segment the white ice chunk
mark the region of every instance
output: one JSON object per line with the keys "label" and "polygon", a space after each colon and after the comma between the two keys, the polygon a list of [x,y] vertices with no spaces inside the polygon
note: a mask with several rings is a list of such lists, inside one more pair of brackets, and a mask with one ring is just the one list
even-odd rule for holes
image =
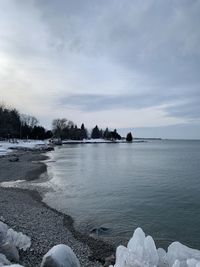
{"label": "white ice chunk", "polygon": [[188,266],[187,261],[189,259],[194,259],[198,261],[200,261],[200,251],[195,249],[190,248],[178,242],[173,242],[168,248],[167,256],[167,260],[169,264],[169,266],[171,266],[176,262],[174,261],[179,260],[180,264],[180,267],[183,267]]}
{"label": "white ice chunk", "polygon": [[24,251],[31,246],[31,239],[27,236],[23,234],[20,231],[19,233],[15,231],[11,228],[7,228],[9,227],[4,223],[0,221],[0,246],[6,243],[8,243],[20,249],[23,249]]}
{"label": "white ice chunk", "polygon": [[190,267],[196,267],[196,266],[198,262],[197,260],[193,259],[187,259],[186,263],[187,261],[187,266]]}
{"label": "white ice chunk", "polygon": [[6,256],[0,253],[0,266],[1,266],[12,264],[10,262],[6,257]]}
{"label": "white ice chunk", "polygon": [[63,244],[59,244],[50,249],[44,256],[41,265],[41,267],[45,267],[49,266],[54,267],[80,267],[80,265],[79,261],[74,253],[71,248]]}
{"label": "white ice chunk", "polygon": [[17,248],[11,243],[7,242],[3,244],[0,247],[0,253],[4,254],[8,260],[15,262],[19,262],[19,254]]}
{"label": "white ice chunk", "polygon": [[[141,228],[137,228],[134,232],[133,236],[128,243],[128,245],[127,246],[130,251],[133,251],[139,255],[140,254],[141,254],[140,248],[141,249],[143,247],[145,238],[145,235],[142,229]],[[137,252],[138,250],[138,254]]]}
{"label": "white ice chunk", "polygon": [[4,243],[6,239],[8,228],[8,226],[4,223],[0,221],[0,245]]}
{"label": "white ice chunk", "polygon": [[145,235],[141,228],[137,228],[134,233],[132,238],[131,239],[128,243],[127,248],[122,246],[117,247],[116,258],[116,262],[115,267],[152,267],[157,266],[159,258],[155,244],[153,240],[150,236],[145,237]]}
{"label": "white ice chunk", "polygon": [[10,228],[9,230],[8,228],[7,235],[7,241],[12,244],[16,247],[20,249],[23,249],[25,252],[31,245],[31,239],[27,236],[21,233],[22,232],[17,232]]}
{"label": "white ice chunk", "polygon": [[172,267],[180,267],[180,261],[179,260],[175,260],[174,265],[173,263]]}
{"label": "white ice chunk", "polygon": [[127,266],[125,265],[127,260],[129,256],[129,252],[127,248],[123,246],[118,246],[116,252],[116,260],[115,267],[116,267]]}
{"label": "white ice chunk", "polygon": [[148,266],[157,266],[159,258],[158,255],[154,240],[153,239],[151,236],[147,236],[145,239],[144,244],[144,256],[143,260],[146,262],[148,262]]}
{"label": "white ice chunk", "polygon": [[158,248],[157,251],[159,259],[158,264],[159,267],[164,267],[168,266],[167,258],[167,254],[166,251],[162,248]]}
{"label": "white ice chunk", "polygon": [[116,251],[116,262],[114,267],[200,267],[200,250],[192,249],[178,242],[173,242],[168,248],[167,252],[161,248],[156,249],[155,243],[151,236],[144,237],[145,235],[141,228],[137,228],[134,233],[133,236],[128,243],[127,247],[119,246]]}

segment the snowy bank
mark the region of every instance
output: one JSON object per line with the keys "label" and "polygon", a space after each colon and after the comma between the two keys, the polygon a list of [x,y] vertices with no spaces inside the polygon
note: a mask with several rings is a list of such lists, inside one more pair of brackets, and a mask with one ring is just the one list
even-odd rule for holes
{"label": "snowy bank", "polygon": [[5,155],[13,151],[13,150],[26,149],[35,150],[33,149],[47,148],[49,144],[48,141],[34,140],[16,140],[16,142],[0,141],[0,156],[3,155]]}
{"label": "snowy bank", "polygon": [[89,139],[77,140],[73,140],[69,139],[65,140],[62,141],[63,144],[91,144],[100,143],[98,144],[105,143],[115,143],[124,142],[120,140],[113,141],[99,138],[100,139]]}
{"label": "snowy bank", "polygon": [[[101,139],[91,139],[75,140],[68,139],[66,140],[62,140],[62,144],[104,144],[104,143],[108,144],[112,144],[115,143],[113,144],[123,143],[127,143],[127,141],[125,139],[117,140],[111,140],[103,139],[99,138]],[[130,143],[141,143],[147,142],[147,140],[137,139],[138,140],[134,140]],[[131,142],[128,142],[129,143]]]}
{"label": "snowy bank", "polygon": [[110,265],[110,267],[157,267],[155,266],[162,267],[200,267],[200,251],[198,250],[192,249],[178,242],[174,242],[168,247],[167,251],[161,248],[156,248],[154,240],[151,236],[145,236],[145,235],[141,228],[137,228],[134,233],[133,236],[128,243],[127,247],[119,246],[116,251],[116,262],[114,266]]}

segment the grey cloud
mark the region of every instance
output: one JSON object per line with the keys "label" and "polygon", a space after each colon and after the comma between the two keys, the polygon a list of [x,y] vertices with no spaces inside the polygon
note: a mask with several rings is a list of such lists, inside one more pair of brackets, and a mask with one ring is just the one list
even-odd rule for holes
{"label": "grey cloud", "polygon": [[[44,32],[48,34],[48,47],[54,49],[58,52],[69,52],[80,53],[98,58],[100,56],[106,57],[115,64],[119,64],[129,71],[136,71],[146,76],[160,87],[172,87],[184,85],[194,85],[200,83],[200,77],[198,71],[200,67],[200,30],[199,32],[200,18],[199,14],[200,8],[200,0],[182,1],[177,0],[164,1],[148,0],[150,1],[129,0],[119,1],[104,0],[100,1],[78,0],[73,1],[67,0],[50,1],[33,0],[31,2],[37,10],[44,28]],[[31,6],[24,1],[15,0],[19,4],[28,5],[28,11],[31,12]]]}
{"label": "grey cloud", "polygon": [[[39,81],[35,75],[24,78],[28,80],[36,78],[35,85],[39,87],[44,84],[44,95],[51,91],[61,88],[58,94],[60,98],[58,105],[65,106],[73,106],[88,112],[122,108],[133,108],[138,109],[166,104],[171,106],[162,108],[169,116],[199,119],[200,84],[200,33],[199,29],[200,21],[200,0],[174,0],[164,1],[150,0],[146,1],[136,0],[83,0],[47,0],[12,0],[1,2],[0,19],[2,27],[0,31],[0,52],[14,58],[21,76],[20,67],[24,67],[24,74],[29,66],[33,66],[38,71]],[[44,67],[44,72],[41,72],[41,67]],[[11,81],[13,76],[11,71],[10,77]],[[91,92],[86,95],[84,91]],[[102,88],[102,94],[98,94]],[[63,88],[67,88],[65,94]],[[101,58],[105,59],[103,64]],[[106,95],[103,90],[107,90]]]}
{"label": "grey cloud", "polygon": [[159,127],[149,127],[135,128],[131,128],[119,129],[119,131],[122,135],[126,136],[127,132],[131,131],[135,137],[146,137],[146,138],[150,137],[154,138],[157,137],[173,139],[199,139],[200,133],[200,125],[198,124],[191,123],[189,124],[180,124],[171,126]]}
{"label": "grey cloud", "polygon": [[70,95],[66,97],[62,97],[59,101],[60,105],[67,106],[72,106],[77,107],[81,110],[89,112],[101,111],[105,110],[124,109],[139,109],[152,107],[160,105],[167,105],[162,109],[171,117],[196,119],[200,118],[200,109],[199,102],[200,94],[199,90],[193,88],[193,90],[189,92],[182,90],[170,90],[160,93],[161,94],[156,93],[140,94],[136,95],[130,94],[113,95],[87,94],[78,94]]}
{"label": "grey cloud", "polygon": [[71,95],[60,99],[60,104],[68,106],[77,106],[82,110],[86,111],[91,112],[106,110],[121,108],[141,108],[151,106],[156,102],[156,96],[151,95],[143,97],[139,95],[136,96],[132,95],[105,95],[83,94],[79,94],[75,95]]}
{"label": "grey cloud", "polygon": [[175,106],[173,106],[169,108],[165,109],[169,116],[175,117],[179,117],[193,119],[200,119],[200,112],[199,99],[195,99],[195,98],[187,101],[186,103]]}
{"label": "grey cloud", "polygon": [[67,49],[73,49],[86,54],[99,55],[105,56],[118,64],[123,64],[125,68],[139,71],[154,78],[153,79],[163,85],[166,83],[173,86],[182,83],[194,83],[199,82],[199,77],[197,70],[200,66],[200,34],[199,30],[200,18],[199,14],[200,6],[200,1],[165,1],[159,2],[154,0],[146,1],[91,1],[63,1],[34,1],[41,11],[43,20],[46,24],[51,35],[52,41],[57,45]]}

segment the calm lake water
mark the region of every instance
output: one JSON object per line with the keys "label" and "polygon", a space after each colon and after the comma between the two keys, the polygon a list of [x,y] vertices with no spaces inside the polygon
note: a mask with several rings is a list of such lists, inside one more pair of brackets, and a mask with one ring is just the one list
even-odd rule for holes
{"label": "calm lake water", "polygon": [[148,234],[152,235],[158,245],[166,248],[171,242],[177,240],[187,245],[200,249],[200,141],[166,141],[150,141],[146,143],[118,144],[65,145],[52,152],[52,161],[48,163],[49,174],[53,177],[51,181],[54,191],[46,194],[45,201],[54,207],[72,216],[75,220],[75,226],[81,231],[89,233],[92,228],[104,226],[111,229],[103,238],[118,244],[124,244],[132,235],[135,228],[139,226]]}

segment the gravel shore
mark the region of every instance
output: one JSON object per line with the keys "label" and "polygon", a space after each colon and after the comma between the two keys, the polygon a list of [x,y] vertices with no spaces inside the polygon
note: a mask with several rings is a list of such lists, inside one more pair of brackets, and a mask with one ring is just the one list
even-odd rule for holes
{"label": "gravel shore", "polygon": [[[53,246],[57,244],[62,243],[70,246],[78,257],[82,266],[90,266],[92,267],[104,265],[106,258],[113,254],[114,250],[112,246],[103,242],[103,241],[94,239],[86,235],[76,231],[73,226],[73,219],[69,216],[63,214],[51,208],[44,203],[42,201],[41,197],[38,192],[34,191],[10,188],[0,188],[0,217],[2,216],[8,225],[17,231],[21,231],[31,237],[32,243],[31,248],[25,252],[20,252],[20,264],[21,264],[27,267],[35,267],[39,266],[45,253]],[[20,159],[16,162],[9,162],[13,155],[0,158],[0,182],[19,180],[30,180],[37,179],[41,173],[46,172],[46,165],[43,163],[38,161],[47,159],[47,156],[37,152],[32,152],[19,152],[15,155]]]}

